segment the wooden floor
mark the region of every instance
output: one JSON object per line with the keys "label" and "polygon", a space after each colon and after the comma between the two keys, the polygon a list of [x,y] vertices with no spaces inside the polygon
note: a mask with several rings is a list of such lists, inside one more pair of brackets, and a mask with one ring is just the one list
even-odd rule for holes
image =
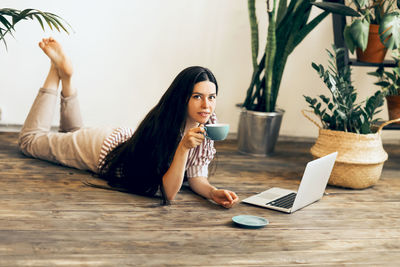
{"label": "wooden floor", "polygon": [[[328,187],[322,200],[290,215],[241,203],[229,210],[220,207],[194,194],[189,189],[182,189],[172,206],[160,206],[159,200],[85,186],[82,182],[87,179],[96,182],[88,173],[25,157],[17,150],[15,133],[0,133],[0,266],[286,266],[291,265],[314,266],[400,266],[400,145],[384,146],[390,157],[385,164],[381,180],[372,188],[364,190],[350,190]],[[311,160],[309,149],[312,143],[283,141],[277,144],[275,156],[267,158],[255,158],[239,154],[233,141],[217,143],[218,163],[211,181],[214,185],[236,191],[241,199],[273,186],[296,189],[307,161]],[[236,227],[231,220],[233,216],[242,214],[257,215],[269,220],[271,224],[261,229],[245,229]]]}

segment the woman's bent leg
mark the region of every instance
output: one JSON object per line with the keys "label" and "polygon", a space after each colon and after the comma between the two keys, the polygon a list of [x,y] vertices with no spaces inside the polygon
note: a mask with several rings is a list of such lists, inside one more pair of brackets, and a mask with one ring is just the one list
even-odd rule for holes
{"label": "woman's bent leg", "polygon": [[[101,148],[105,139],[112,133],[113,128],[83,128],[73,132],[63,133],[51,132],[50,129],[57,98],[57,92],[52,89],[45,89],[41,88],[33,104],[22,129],[20,133],[18,142],[21,150],[25,155],[84,170],[90,170],[96,173]],[[72,102],[68,104],[74,105]]]}
{"label": "woman's bent leg", "polygon": [[38,93],[37,97],[35,99],[27,117],[19,135],[18,143],[21,150],[24,154],[36,157],[36,155],[47,154],[48,148],[44,147],[39,149],[39,147],[31,145],[34,141],[37,134],[44,134],[50,131],[51,123],[52,122],[57,98],[57,91],[53,89],[49,89],[41,88]]}
{"label": "woman's bent leg", "polygon": [[83,170],[89,170],[95,172],[99,171],[97,169],[99,161],[100,151],[105,139],[113,132],[114,128],[108,127],[110,128],[82,128],[74,132],[62,133],[51,132],[43,135],[37,135],[35,143],[42,146],[49,146],[49,154],[45,155],[43,159],[71,167]]}
{"label": "woman's bent leg", "polygon": [[33,134],[27,136],[22,144],[27,144],[25,149],[21,145],[21,149],[26,155],[71,167],[83,170],[89,170],[95,172],[99,171],[97,169],[99,161],[100,151],[105,139],[115,130],[111,128],[82,128],[76,131],[67,133],[51,132],[40,132]]}
{"label": "woman's bent leg", "polygon": [[60,127],[59,131],[62,132],[72,132],[77,130],[83,127],[83,123],[81,115],[79,102],[77,97],[77,93],[75,95],[67,97],[65,97],[61,96],[60,113]]}
{"label": "woman's bent leg", "polygon": [[[76,90],[71,86],[72,66],[69,60],[63,52],[60,44],[52,38],[42,40],[39,45],[44,52],[51,60],[51,68],[43,87],[39,92],[33,104],[19,136],[18,142],[21,150],[26,155],[41,159],[84,170],[90,170],[96,172],[101,148],[105,139],[112,133],[113,128],[82,128],[82,120],[80,114],[79,105],[76,95]],[[51,132],[50,129],[57,98],[57,90],[60,79],[62,82],[61,118],[60,129],[67,133],[61,133]]]}

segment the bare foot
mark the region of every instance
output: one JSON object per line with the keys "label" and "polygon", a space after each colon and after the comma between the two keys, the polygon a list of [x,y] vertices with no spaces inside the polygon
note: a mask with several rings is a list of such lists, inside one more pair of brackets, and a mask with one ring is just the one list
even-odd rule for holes
{"label": "bare foot", "polygon": [[40,43],[39,41],[39,46],[50,59],[52,63],[56,68],[60,79],[65,80],[70,79],[73,73],[73,71],[72,64],[70,60],[64,53],[61,45],[55,40],[51,37],[49,38],[44,38]]}

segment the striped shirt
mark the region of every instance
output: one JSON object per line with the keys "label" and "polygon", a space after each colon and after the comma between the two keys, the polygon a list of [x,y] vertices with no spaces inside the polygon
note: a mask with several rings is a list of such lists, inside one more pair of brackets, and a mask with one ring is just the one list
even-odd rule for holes
{"label": "striped shirt", "polygon": [[132,136],[134,132],[133,129],[125,127],[119,127],[114,130],[111,135],[108,136],[104,141],[101,148],[98,163],[98,169],[100,170],[104,163],[104,160],[108,154],[120,144],[125,142]]}
{"label": "striped shirt", "polygon": [[[208,177],[208,167],[210,163],[214,157],[216,151],[214,147],[214,141],[206,138],[203,143],[196,147],[189,150],[188,158],[186,164],[185,168],[186,172],[188,178],[195,177]],[[124,127],[119,127],[114,130],[110,136],[105,139],[101,148],[100,155],[98,163],[98,169],[101,168],[108,153],[109,153],[115,148],[122,143],[126,142],[134,133],[133,129]],[[213,124],[217,123],[217,119],[214,113],[210,118],[208,123]]]}

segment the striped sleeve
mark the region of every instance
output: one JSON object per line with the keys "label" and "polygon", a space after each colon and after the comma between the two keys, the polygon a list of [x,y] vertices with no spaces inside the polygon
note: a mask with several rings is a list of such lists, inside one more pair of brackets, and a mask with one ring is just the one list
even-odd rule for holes
{"label": "striped sleeve", "polygon": [[98,162],[98,169],[100,169],[104,163],[104,160],[108,154],[109,153],[115,148],[122,143],[126,142],[133,134],[133,129],[124,127],[119,127],[114,130],[111,135],[107,137],[104,141],[100,151],[100,154]]}
{"label": "striped sleeve", "polygon": [[[197,148],[193,148],[189,151],[188,160],[186,166],[186,173],[188,178],[195,177],[208,177],[208,167],[210,163],[214,157],[216,151],[214,147],[214,141],[206,138],[203,143],[196,147]],[[210,117],[209,124],[215,124],[217,121],[216,115],[214,114]]]}

